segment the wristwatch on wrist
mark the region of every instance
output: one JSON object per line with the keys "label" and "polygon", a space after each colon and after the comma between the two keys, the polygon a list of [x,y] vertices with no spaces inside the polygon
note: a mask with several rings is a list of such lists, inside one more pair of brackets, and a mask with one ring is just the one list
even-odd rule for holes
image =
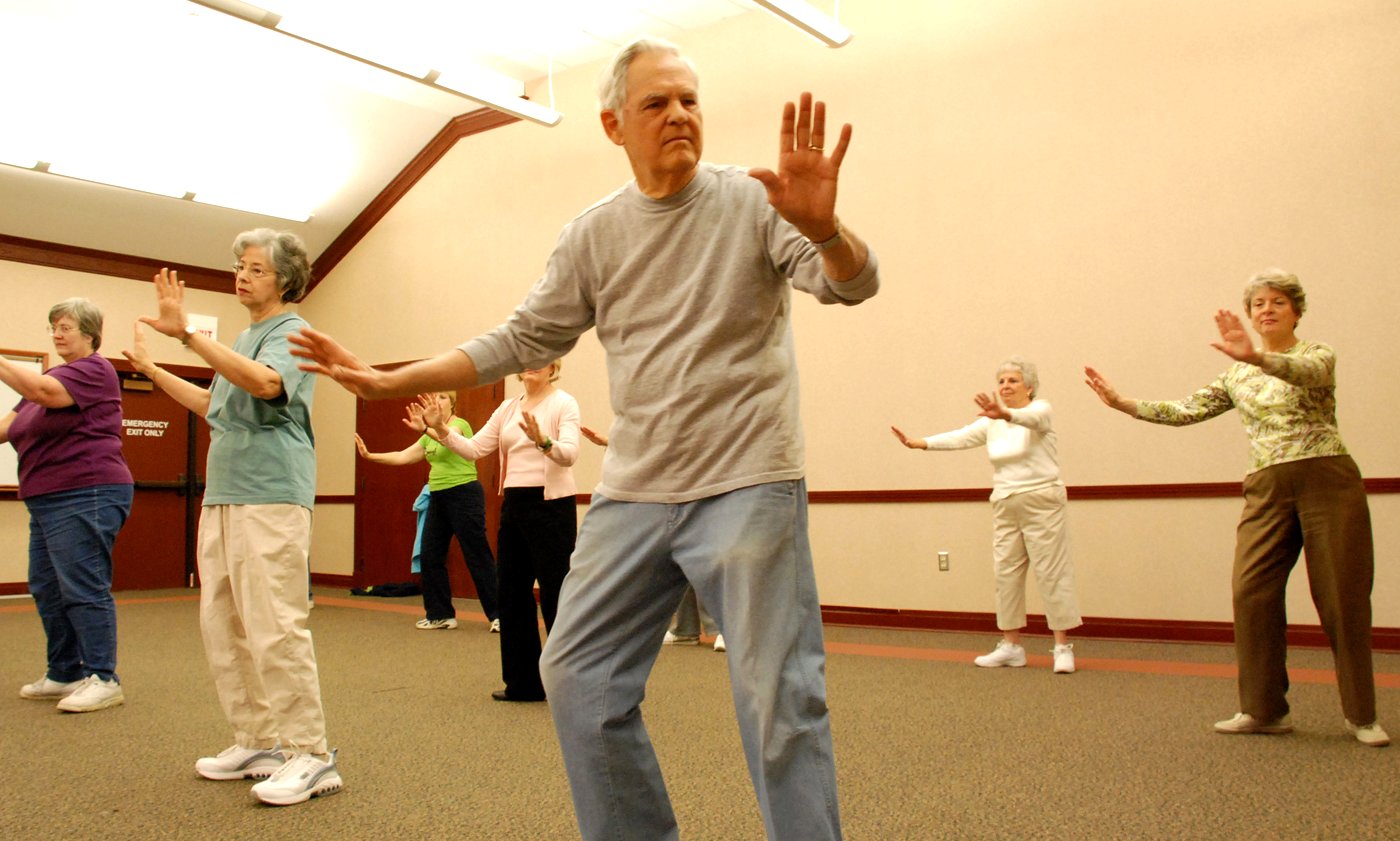
{"label": "wristwatch on wrist", "polygon": [[842,242],[844,231],[839,221],[836,223],[836,231],[832,236],[825,240],[818,242],[812,242],[819,252],[825,252],[837,246]]}
{"label": "wristwatch on wrist", "polygon": [[182,344],[188,346],[192,338],[198,331],[197,329],[193,324],[187,323],[183,330],[180,340]]}

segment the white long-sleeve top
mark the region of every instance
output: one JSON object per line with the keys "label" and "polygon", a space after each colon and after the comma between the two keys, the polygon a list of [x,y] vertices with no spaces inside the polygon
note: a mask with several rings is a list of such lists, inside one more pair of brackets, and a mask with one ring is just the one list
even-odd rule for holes
{"label": "white long-sleeve top", "polygon": [[959,429],[923,438],[928,450],[954,450],[969,449],[985,445],[993,468],[993,491],[990,499],[997,500],[1016,494],[1064,484],[1059,475],[1056,438],[1052,425],[1052,407],[1047,400],[1035,399],[1026,407],[1009,410],[1011,421],[980,417],[972,423]]}
{"label": "white long-sleeve top", "polygon": [[521,429],[521,397],[505,400],[475,435],[468,439],[453,428],[442,442],[448,449],[467,459],[476,460],[498,451],[501,467],[501,487],[543,487],[545,500],[577,495],[577,489],[571,469],[579,453],[580,415],[576,398],[557,388],[537,405],[532,412],[541,428],[555,443],[547,453],[541,452]]}

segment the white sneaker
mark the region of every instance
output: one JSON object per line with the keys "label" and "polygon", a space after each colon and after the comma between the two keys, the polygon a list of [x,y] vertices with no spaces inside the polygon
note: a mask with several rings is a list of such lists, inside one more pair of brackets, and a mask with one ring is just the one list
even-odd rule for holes
{"label": "white sneaker", "polygon": [[332,750],[327,761],[319,759],[314,755],[307,753],[295,754],[283,764],[267,779],[252,786],[251,793],[261,802],[271,805],[292,805],[304,802],[310,798],[334,793],[340,790],[343,784],[335,763],[336,752]]}
{"label": "white sneaker", "polygon": [[499,634],[500,632],[500,622],[499,618],[491,620],[489,628],[489,632]]}
{"label": "white sneaker", "polygon": [[455,629],[458,625],[456,618],[448,618],[433,620],[425,618],[417,621],[415,627],[424,630],[449,629]]}
{"label": "white sneaker", "polygon": [[977,666],[986,668],[1007,667],[1019,668],[1025,666],[1027,661],[1024,648],[1020,645],[1011,643],[1004,639],[999,642],[994,650],[988,654],[975,657],[974,662]]}
{"label": "white sneaker", "polygon": [[668,645],[698,645],[699,641],[698,635],[677,635],[668,630],[663,639],[663,644]]}
{"label": "white sneaker", "polygon": [[43,700],[53,700],[63,698],[75,691],[82,685],[84,681],[60,682],[50,680],[47,675],[38,681],[22,686],[19,693],[21,698]]}
{"label": "white sneaker", "polygon": [[1383,747],[1390,745],[1390,739],[1388,735],[1377,721],[1365,726],[1357,726],[1346,720],[1346,726],[1359,742],[1368,746],[1377,747]]}
{"label": "white sneaker", "polygon": [[714,642],[713,649],[717,652],[723,652],[727,651],[724,639],[723,634],[717,634]]}
{"label": "white sneaker", "polygon": [[286,762],[286,758],[278,746],[271,749],[247,748],[233,745],[214,757],[205,757],[198,759],[195,765],[196,772],[204,778],[213,780],[259,779],[269,777]]}
{"label": "white sneaker", "polygon": [[1069,674],[1075,672],[1075,660],[1073,652],[1073,644],[1054,645],[1052,650],[1053,662],[1053,674]]}
{"label": "white sneaker", "polygon": [[1216,722],[1214,726],[1215,732],[1228,735],[1239,734],[1254,734],[1277,735],[1291,733],[1293,729],[1290,717],[1286,714],[1272,721],[1262,721],[1244,712],[1239,712],[1230,719]]}
{"label": "white sneaker", "polygon": [[79,683],[78,687],[59,701],[57,707],[60,711],[78,713],[97,711],[124,704],[124,695],[121,686],[116,680],[104,680],[95,674],[89,676]]}

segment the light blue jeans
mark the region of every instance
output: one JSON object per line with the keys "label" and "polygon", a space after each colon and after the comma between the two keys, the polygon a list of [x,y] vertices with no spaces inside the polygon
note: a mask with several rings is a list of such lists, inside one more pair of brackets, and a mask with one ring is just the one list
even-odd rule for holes
{"label": "light blue jeans", "polygon": [[841,838],[833,752],[825,686],[822,626],[809,545],[805,482],[792,481],[763,484],[692,502],[676,504],[618,502],[596,494],[581,526],[571,569],[563,584],[558,614],[541,659],[541,670],[569,779],[581,834],[585,841],[673,841],[679,837],[676,821],[640,710],[646,681],[688,578],[726,637],[732,691],[745,755],[768,838],[774,841],[834,841]]}
{"label": "light blue jeans", "polygon": [[133,485],[127,484],[85,487],[39,495],[25,499],[30,518],[29,571],[28,586],[47,636],[47,677],[57,682],[74,682],[94,674],[105,680],[116,680],[117,633],[115,604],[112,595],[112,551],[116,536],[129,514],[133,498]]}

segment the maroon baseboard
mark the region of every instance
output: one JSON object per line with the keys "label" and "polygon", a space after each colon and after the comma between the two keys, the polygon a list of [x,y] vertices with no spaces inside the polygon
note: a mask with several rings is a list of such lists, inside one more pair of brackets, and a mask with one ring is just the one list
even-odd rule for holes
{"label": "maroon baseboard", "polygon": [[[868,608],[848,606],[823,606],[822,614],[824,624],[992,634],[998,633],[994,614],[986,613]],[[1138,619],[1107,617],[1086,617],[1084,625],[1074,630],[1074,637],[1155,642],[1233,643],[1233,628],[1230,622]],[[1288,625],[1288,644],[1294,646],[1328,648],[1329,643],[1321,627],[1314,625]],[[1400,651],[1400,628],[1372,628],[1372,650],[1390,652]],[[1043,615],[1030,615],[1025,633],[1050,636],[1050,632]]]}
{"label": "maroon baseboard", "polygon": [[354,586],[354,577],[349,575],[314,573],[310,575],[312,585],[344,588],[348,589]]}
{"label": "maroon baseboard", "polygon": [[27,582],[13,582],[11,583],[0,583],[0,596],[11,596],[24,595],[28,594]]}

